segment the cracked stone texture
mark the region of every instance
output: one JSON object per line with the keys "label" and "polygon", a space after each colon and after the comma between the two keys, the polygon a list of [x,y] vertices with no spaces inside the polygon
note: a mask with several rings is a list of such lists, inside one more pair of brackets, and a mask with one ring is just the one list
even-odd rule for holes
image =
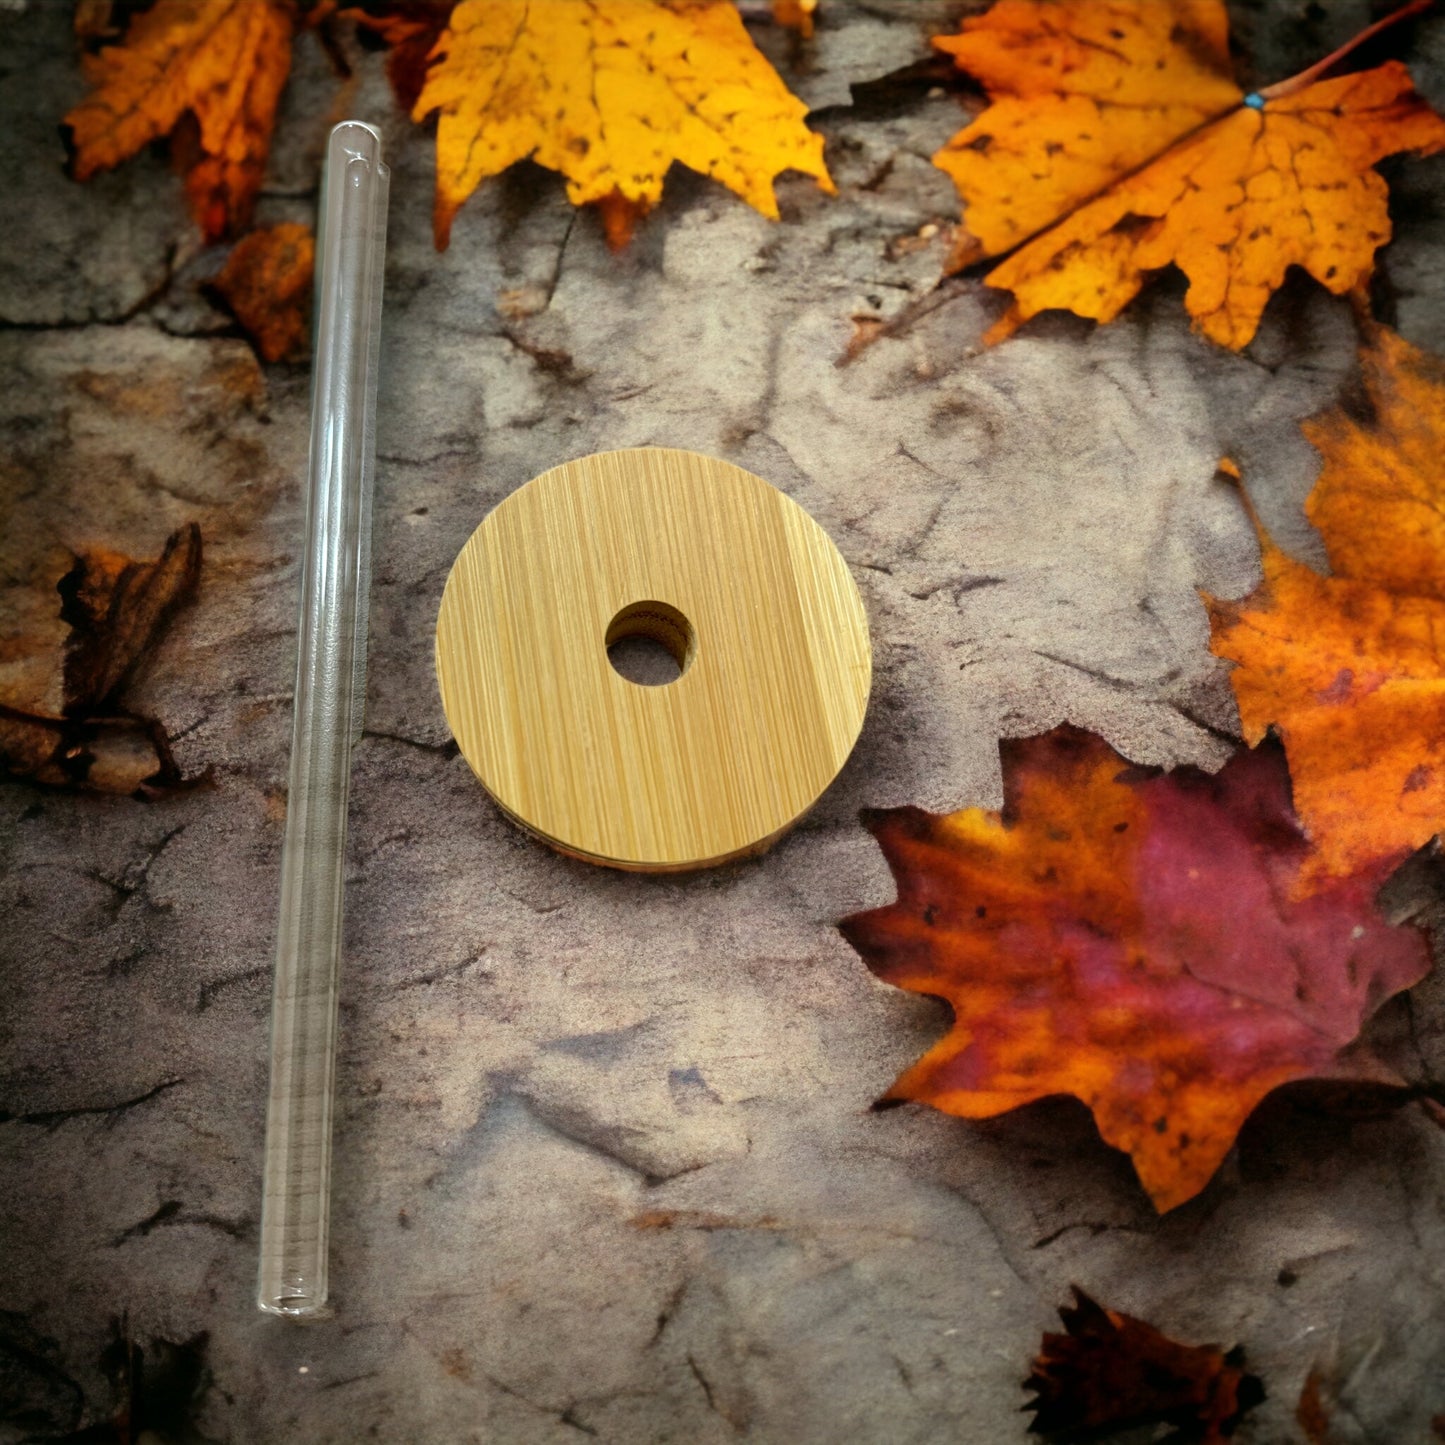
{"label": "cracked stone texture", "polygon": [[[1214,463],[1238,457],[1268,525],[1299,556],[1321,560],[1300,508],[1317,464],[1295,425],[1351,386],[1355,337],[1348,308],[1297,277],[1272,304],[1258,342],[1236,357],[1191,337],[1169,278],[1108,329],[1050,316],[989,354],[976,341],[1001,301],[976,284],[841,367],[854,316],[892,317],[934,284],[945,243],[897,244],[955,213],[951,188],[927,157],[960,123],[959,99],[920,84],[848,98],[850,85],[926,57],[925,33],[959,6],[829,0],[795,83],[814,106],[841,195],[785,179],[780,225],[681,171],[630,250],[615,257],[551,175],[523,166],[467,203],[445,255],[431,248],[432,139],[397,116],[371,54],[343,87],[310,36],[301,41],[258,220],[310,219],[325,128],[343,113],[381,117],[394,170],[383,347],[367,730],[355,758],[335,1167],[332,1320],[307,1328],[259,1317],[252,1304],[274,913],[285,793],[307,418],[306,369],[260,366],[201,288],[223,253],[199,247],[164,159],[148,154],[83,188],[63,178],[55,122],[83,88],[62,5],[34,1],[0,10],[0,180],[24,201],[0,254],[3,617],[0,687],[35,683],[61,636],[51,588],[72,550],[100,545],[148,557],[181,521],[200,520],[207,551],[200,600],[179,618],[131,701],[165,719],[187,770],[213,769],[213,786],[158,803],[0,789],[5,1027],[0,1081],[1,1439],[52,1438],[109,1416],[113,1396],[99,1359],[122,1313],[134,1340],[204,1341],[205,1386],[185,1439],[350,1441],[1009,1442],[1025,1438],[1020,1379],[1072,1282],[1186,1340],[1242,1343],[1270,1393],[1239,1439],[1297,1441],[1293,1402],[1314,1367],[1333,1402],[1332,1442],[1424,1442],[1445,1402],[1445,1145],[1421,1112],[1342,1116],[1297,1097],[1270,1101],[1203,1196],[1161,1220],[1079,1105],[1059,1100],[983,1124],[868,1105],[946,1026],[941,1007],[877,983],[834,931],[838,917],[893,896],[859,806],[998,804],[997,739],[1075,720],[1143,763],[1219,765],[1237,722],[1197,593],[1242,594],[1258,575],[1253,534]],[[450,561],[488,508],[538,471],[591,450],[649,443],[696,448],[753,469],[800,500],[837,539],[863,591],[876,643],[875,694],[857,753],[812,815],[765,858],[682,879],[617,875],[554,855],[500,818],[450,744],[431,669],[433,619]],[[1382,314],[1428,345],[1445,315],[1444,162],[1392,162],[1397,230],[1375,291]],[[1369,6],[1234,5],[1245,65],[1277,79],[1354,33]],[[1413,1078],[1445,1071],[1445,985],[1429,980],[1371,1027]],[[1445,20],[1417,25],[1412,52],[1422,88],[1445,99]],[[795,47],[759,18],[755,33],[786,70]]]}

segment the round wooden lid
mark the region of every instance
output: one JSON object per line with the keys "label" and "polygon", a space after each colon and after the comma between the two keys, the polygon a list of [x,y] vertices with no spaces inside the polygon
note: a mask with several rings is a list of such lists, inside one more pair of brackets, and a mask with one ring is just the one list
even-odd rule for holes
{"label": "round wooden lid", "polygon": [[[436,664],[444,711],[462,753],[489,793],[513,818],[562,851],[617,868],[666,871],[700,867],[763,849],[800,817],[836,776],[858,738],[870,689],[871,656],[866,617],[854,582],[834,543],[801,507],[763,480],[729,463],[682,450],[639,448],[591,455],[552,469],[517,490],[490,513],[462,549],[446,583],[437,627]],[[638,685],[613,670],[607,648],[632,632],[652,637],[670,650],[683,672],[665,686]]]}

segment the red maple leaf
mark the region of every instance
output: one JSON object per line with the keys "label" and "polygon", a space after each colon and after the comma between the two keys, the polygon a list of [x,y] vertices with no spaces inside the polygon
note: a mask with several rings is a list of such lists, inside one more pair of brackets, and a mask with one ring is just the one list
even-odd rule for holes
{"label": "red maple leaf", "polygon": [[1381,872],[1338,879],[1310,898],[1297,897],[1296,881],[1312,850],[1290,807],[1286,764],[1274,742],[1238,754],[1214,777],[1189,767],[1164,775],[1130,766],[1099,738],[1065,727],[1043,736],[1003,745],[1006,806],[1001,815],[974,808],[943,817],[909,807],[865,816],[898,880],[897,902],[844,920],[841,930],[878,976],[905,989],[946,999],[955,1013],[953,1030],[892,1086],[888,1101],[919,1100],[963,1117],[988,1118],[1042,1097],[1070,1093],[1091,1107],[1103,1139],[1131,1155],[1142,1183],[1161,1211],[1180,1205],[1204,1188],[1259,1100],[1284,1083],[1308,1077],[1402,1083],[1355,1040],[1363,1022],[1385,999],[1417,982],[1429,969],[1425,939],[1416,929],[1389,927],[1372,906]]}

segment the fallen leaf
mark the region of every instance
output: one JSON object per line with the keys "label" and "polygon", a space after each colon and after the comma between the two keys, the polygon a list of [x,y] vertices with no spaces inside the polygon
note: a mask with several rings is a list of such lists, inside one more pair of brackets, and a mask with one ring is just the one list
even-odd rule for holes
{"label": "fallen leaf", "polygon": [[202,550],[200,529],[193,523],[171,535],[155,563],[137,562],[107,551],[84,554],[56,586],[62,600],[60,618],[70,626],[65,665],[65,714],[82,715],[115,704],[119,694],[180,606],[191,599],[198,583]]}
{"label": "fallen leaf", "polygon": [[968,230],[989,255],[1005,253],[1097,195],[1121,175],[1138,169],[1171,143],[1243,101],[1243,93],[1230,77],[1226,12],[1219,2],[1100,5],[1096,0],[1064,0],[1042,5],[1030,0],[1004,0],[982,15],[964,19],[960,35],[934,37],[933,44],[984,85],[992,104],[933,157],[953,179],[966,204]]}
{"label": "fallen leaf", "polygon": [[0,773],[44,786],[126,796],[152,796],[188,786],[171,750],[167,731],[154,719],[127,717],[60,719],[35,714],[0,703]]}
{"label": "fallen leaf", "polygon": [[72,175],[82,181],[131,157],[151,141],[172,134],[189,111],[197,123],[200,158],[189,170],[185,184],[193,213],[210,241],[246,225],[263,178],[278,101],[289,69],[295,13],[291,0],[159,0],[130,21],[123,43],[109,45],[84,61],[93,92],[64,118],[70,133]]}
{"label": "fallen leaf", "polygon": [[1272,729],[1280,735],[1290,759],[1296,808],[1318,849],[1299,881],[1306,888],[1372,865],[1397,863],[1439,831],[1445,794],[1445,655],[1445,604],[1433,599],[1395,596],[1363,581],[1321,576],[1287,556],[1262,534],[1263,583],[1238,604],[1209,598],[1214,653],[1236,664],[1231,679],[1247,741],[1256,741]]}
{"label": "fallen leaf", "polygon": [[173,757],[166,731],[156,720],[125,710],[122,693],[149,655],[177,610],[193,597],[199,579],[202,545],[199,528],[193,523],[171,535],[156,562],[137,562],[110,552],[86,553],[57,584],[61,618],[70,626],[63,665],[64,701],[59,717],[0,700],[0,770],[9,775],[44,785],[118,794],[152,794],[187,785]]}
{"label": "fallen leaf", "polygon": [[1379,876],[1343,878],[1305,900],[1292,896],[1310,847],[1289,807],[1289,782],[1282,754],[1273,742],[1238,754],[1214,777],[1188,767],[1163,776],[1130,767],[1102,740],[1065,726],[1043,736],[1002,745],[1006,805],[1001,815],[974,808],[942,817],[911,807],[864,815],[898,882],[897,902],[844,920],[841,931],[879,977],[902,988],[943,998],[954,1010],[953,1030],[895,1082],[884,1102],[917,1100],[966,1118],[992,1117],[1048,1095],[1073,1094],[1091,1108],[1103,1139],[1131,1156],[1141,1182],[1161,1212],[1182,1204],[1205,1187],[1256,1104],[1279,1085],[1308,1077],[1401,1082],[1355,1041],[1362,1023],[1387,998],[1419,981],[1430,967],[1422,934],[1386,925],[1372,907]]}
{"label": "fallen leaf", "polygon": [[1283,553],[1261,528],[1263,582],[1238,603],[1207,597],[1214,653],[1235,663],[1231,676],[1246,739],[1254,742],[1274,728],[1288,755],[1297,812],[1318,848],[1303,884],[1397,863],[1438,834],[1445,816],[1445,496],[1438,459],[1445,448],[1445,363],[1410,346],[1387,328],[1374,326],[1361,357],[1368,418],[1337,410],[1304,425],[1306,434],[1322,453],[1323,468],[1306,510],[1320,530],[1335,576],[1322,576]]}
{"label": "fallen leaf", "polygon": [[1223,0],[1000,0],[986,14],[963,19],[960,34],[933,40],[984,85],[992,104],[933,157],[955,182],[965,207],[966,238],[954,249],[953,269],[985,257],[1006,257],[985,278],[989,285],[1013,292],[1015,303],[984,340],[999,341],[1041,310],[1059,308],[1105,323],[1118,315],[1154,271],[1176,264],[1190,280],[1185,305],[1198,330],[1223,345],[1239,350],[1253,338],[1266,304],[1292,264],[1301,266],[1336,295],[1348,292],[1370,276],[1375,250],[1391,236],[1386,184],[1372,168],[1380,159],[1404,150],[1427,154],[1445,146],[1445,124],[1414,91],[1406,68],[1395,61],[1361,73],[1315,80],[1316,71],[1343,58],[1341,52],[1297,78],[1247,96],[1232,79]]}
{"label": "fallen leaf", "polygon": [[384,12],[374,13],[355,7],[339,11],[339,17],[352,19],[363,31],[371,33],[387,48],[387,76],[398,102],[409,114],[414,107],[424,86],[427,67],[437,43],[446,27],[455,0],[391,0]]}
{"label": "fallen leaf", "polygon": [[660,198],[665,174],[674,160],[725,184],[766,216],[778,218],[773,179],[788,168],[813,176],[825,192],[834,189],[823,160],[823,138],[803,126],[806,110],[752,43],[731,0],[552,0],[543,8],[520,0],[462,0],[453,13],[412,114],[417,121],[438,114],[437,185],[434,219],[437,246],[445,248],[456,211],[483,180],[526,158],[564,174],[573,204],[603,203],[609,238],[619,243]]}
{"label": "fallen leaf", "polygon": [[1389,591],[1445,599],[1445,483],[1440,464],[1445,445],[1445,360],[1414,347],[1388,327],[1370,322],[1360,360],[1368,417],[1337,408],[1303,423],[1302,430],[1322,456],[1322,470],[1306,504],[1307,513],[1323,537],[1335,574],[1372,582]]}
{"label": "fallen leaf", "polygon": [[309,352],[309,331],[316,238],[309,227],[292,222],[250,232],[237,243],[212,285],[255,343],[260,357],[269,362],[303,360]]}
{"label": "fallen leaf", "polygon": [[1242,1370],[1240,1351],[1223,1352],[1216,1346],[1188,1346],[1177,1343],[1144,1321],[1101,1306],[1075,1286],[1075,1305],[1059,1311],[1066,1333],[1046,1333],[1026,1386],[1037,1397],[1024,1407],[1036,1415],[1029,1431],[1059,1442],[1098,1439],[1101,1432],[1161,1424],[1176,1426],[1184,1438],[1212,1445],[1229,1438],[1244,1414],[1265,1398],[1260,1380]]}

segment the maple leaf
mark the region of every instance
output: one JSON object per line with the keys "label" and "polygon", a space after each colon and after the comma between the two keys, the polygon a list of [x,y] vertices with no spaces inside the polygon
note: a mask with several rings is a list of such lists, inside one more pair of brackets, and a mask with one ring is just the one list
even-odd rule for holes
{"label": "maple leaf", "polygon": [[1100,1432],[1154,1424],[1172,1424],[1203,1445],[1216,1445],[1229,1437],[1244,1414],[1265,1397],[1260,1380],[1243,1372],[1240,1351],[1223,1352],[1216,1346],[1182,1346],[1142,1320],[1102,1307],[1076,1286],[1074,1307],[1059,1308],[1066,1333],[1046,1333],[1026,1386],[1037,1395],[1025,1408],[1036,1413],[1030,1431],[1062,1442],[1098,1438]]}
{"label": "maple leaf", "polygon": [[63,705],[59,717],[13,701],[0,701],[0,772],[49,786],[76,787],[107,793],[146,795],[187,785],[173,759],[166,731],[153,719],[128,712],[121,703],[124,688],[150,654],[175,612],[195,594],[203,549],[199,528],[193,523],[172,534],[156,562],[140,562],[109,552],[84,553],[58,582],[61,620],[70,625],[63,661]]}
{"label": "maple leaf", "polygon": [[253,340],[261,357],[268,362],[303,359],[307,352],[316,238],[309,227],[295,223],[285,223],[252,232],[237,243],[212,285]]}
{"label": "maple leaf", "polygon": [[[1445,124],[1414,91],[1406,69],[1395,61],[1358,74],[1315,80],[1343,51],[1292,80],[1247,96],[1231,78],[1223,0],[1001,0],[984,15],[964,19],[960,34],[933,40],[985,86],[992,104],[933,157],[953,180],[965,204],[966,240],[954,251],[952,270],[984,257],[1004,256],[985,281],[1014,294],[1013,306],[984,338],[991,345],[1043,309],[1060,308],[1104,323],[1116,317],[1154,271],[1176,264],[1190,280],[1185,305],[1198,331],[1237,350],[1252,340],[1266,304],[1292,264],[1301,266],[1335,294],[1345,294],[1370,275],[1376,248],[1390,238],[1386,183],[1372,169],[1381,158],[1403,151],[1430,153],[1445,145]],[[1428,0],[1418,0],[1380,25],[1419,11]]]}
{"label": "maple leaf", "polygon": [[1161,777],[1129,766],[1101,739],[1065,726],[1043,736],[1002,745],[1006,805],[1001,815],[974,808],[942,817],[911,807],[864,815],[898,882],[897,902],[844,920],[841,930],[880,979],[949,1002],[956,1018],[951,1032],[892,1086],[885,1101],[918,1100],[965,1118],[991,1117],[1048,1095],[1073,1094],[1091,1108],[1103,1139],[1131,1156],[1142,1184],[1161,1211],[1197,1195],[1217,1169],[1250,1111],[1275,1087],[1305,1077],[1400,1082],[1354,1041],[1366,1016],[1428,972],[1428,955],[1419,932],[1387,926],[1371,907],[1380,877],[1361,875],[1338,881],[1306,900],[1291,894],[1310,847],[1289,807],[1288,775],[1276,744],[1238,753],[1215,777],[1187,767]]}
{"label": "maple leaf", "polygon": [[124,40],[84,59],[93,92],[64,118],[70,133],[72,175],[82,181],[135,155],[145,144],[174,132],[188,111],[196,119],[201,157],[187,172],[186,189],[194,214],[208,240],[215,240],[247,224],[263,177],[278,102],[289,68],[295,13],[291,0],[161,0],[131,21]]}
{"label": "maple leaf", "polygon": [[1406,342],[1397,332],[1377,323],[1367,323],[1360,363],[1369,416],[1366,420],[1337,408],[1302,423],[1303,433],[1321,454],[1323,467],[1306,504],[1307,514],[1323,536],[1334,573],[1370,581],[1389,591],[1445,599],[1445,483],[1439,462],[1445,445],[1445,361]]}
{"label": "maple leaf", "polygon": [[519,0],[461,0],[439,44],[412,118],[438,114],[437,185],[434,220],[437,247],[445,248],[456,211],[483,180],[526,158],[564,174],[571,202],[600,204],[610,241],[623,243],[637,220],[660,199],[666,171],[674,160],[723,183],[766,216],[778,218],[773,178],[788,168],[810,175],[830,194],[834,189],[823,160],[823,138],[803,126],[806,106],[791,93],[750,39],[731,0],[551,0],[545,8]]}
{"label": "maple leaf", "polygon": [[1214,653],[1234,663],[1231,679],[1247,741],[1277,730],[1289,757],[1296,808],[1319,851],[1301,880],[1305,887],[1365,868],[1394,865],[1439,833],[1445,817],[1445,491],[1438,460],[1445,447],[1445,363],[1412,347],[1386,328],[1373,325],[1360,361],[1371,417],[1360,420],[1338,409],[1303,426],[1325,463],[1305,509],[1320,531],[1335,575],[1325,577],[1289,557],[1260,528],[1263,582],[1238,603],[1207,597]]}

